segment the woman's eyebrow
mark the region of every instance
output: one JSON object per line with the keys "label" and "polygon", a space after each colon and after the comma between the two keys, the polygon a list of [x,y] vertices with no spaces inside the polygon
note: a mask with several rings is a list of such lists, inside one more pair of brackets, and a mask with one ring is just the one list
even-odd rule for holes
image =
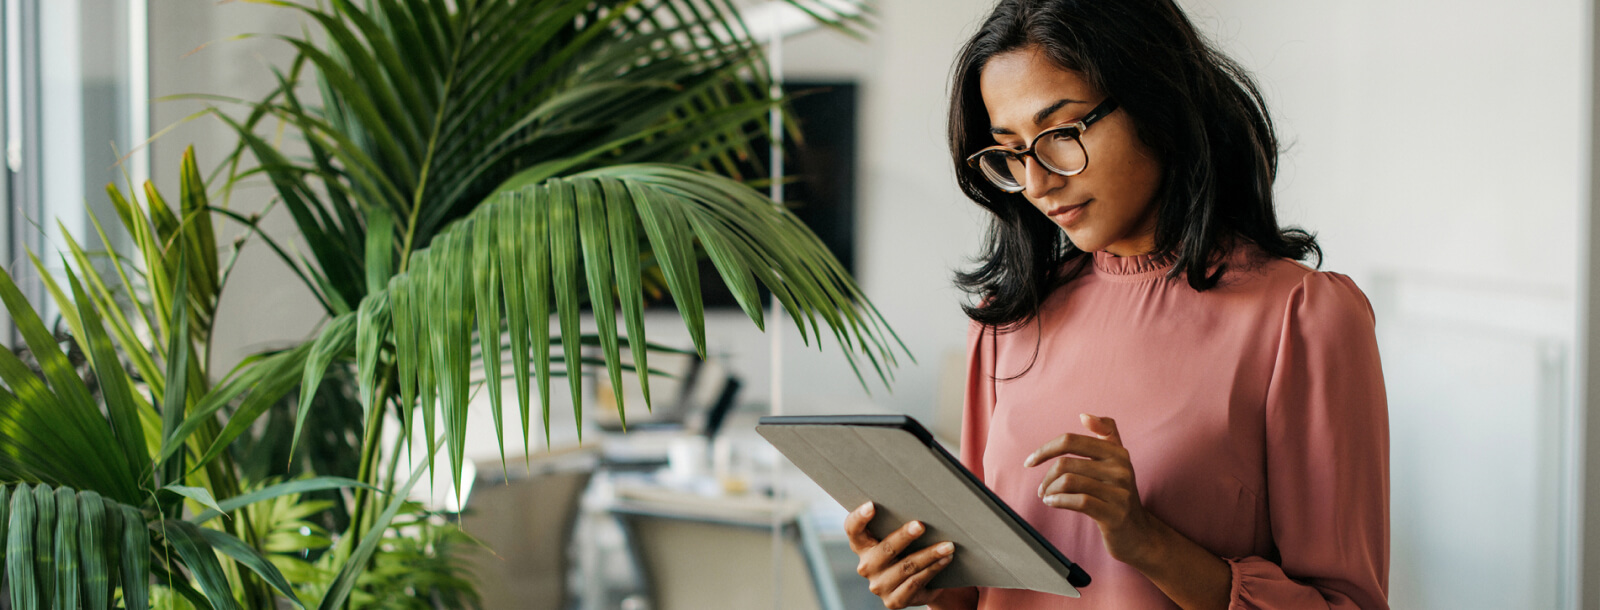
{"label": "woman's eyebrow", "polygon": [[[1062,108],[1070,104],[1087,104],[1085,101],[1068,98],[1063,98],[1042,109],[1035,114],[1033,121],[1036,126],[1041,126],[1047,118]],[[1010,130],[1003,127],[991,127],[990,133],[996,135],[1010,135],[1015,133]]]}

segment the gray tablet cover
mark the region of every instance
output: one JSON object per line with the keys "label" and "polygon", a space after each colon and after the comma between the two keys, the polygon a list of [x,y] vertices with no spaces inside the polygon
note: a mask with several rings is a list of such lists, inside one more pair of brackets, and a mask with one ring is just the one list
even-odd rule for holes
{"label": "gray tablet cover", "polygon": [[929,584],[930,589],[975,586],[1026,589],[1079,598],[1077,587],[1088,585],[1088,574],[1059,553],[967,471],[914,420],[903,416],[763,417],[755,430],[844,507],[852,510],[870,499],[876,506],[876,514],[868,529],[879,540],[911,519],[923,521],[928,530],[911,546],[912,551],[946,540],[956,543],[955,560]]}

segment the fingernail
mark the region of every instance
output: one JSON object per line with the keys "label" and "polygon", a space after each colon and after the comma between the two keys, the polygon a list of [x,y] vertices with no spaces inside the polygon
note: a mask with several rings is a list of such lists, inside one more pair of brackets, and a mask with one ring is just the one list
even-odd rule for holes
{"label": "fingernail", "polygon": [[944,542],[938,546],[936,552],[940,555],[949,555],[953,553],[954,549],[953,543],[949,542]]}
{"label": "fingernail", "polygon": [[942,567],[948,565],[953,559],[953,557],[946,556],[936,561],[936,566]]}
{"label": "fingernail", "polygon": [[1038,453],[1034,453],[1029,455],[1025,460],[1024,467],[1032,467],[1034,464],[1037,454]]}
{"label": "fingernail", "polygon": [[1052,494],[1054,495],[1047,496],[1043,498],[1045,504],[1053,506],[1057,505],[1062,499],[1062,496],[1058,494]]}
{"label": "fingernail", "polygon": [[1036,495],[1042,498],[1045,495],[1043,494],[1045,487],[1042,482],[1036,493]]}
{"label": "fingernail", "polygon": [[869,514],[873,511],[873,503],[869,501],[858,507],[856,510],[857,513],[863,516]]}
{"label": "fingernail", "polygon": [[923,533],[925,527],[919,522],[912,522],[908,528],[909,533],[916,535]]}

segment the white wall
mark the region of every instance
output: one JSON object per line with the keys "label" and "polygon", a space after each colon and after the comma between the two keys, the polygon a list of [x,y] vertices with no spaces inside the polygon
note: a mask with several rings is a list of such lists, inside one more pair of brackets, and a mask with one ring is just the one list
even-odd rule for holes
{"label": "white wall", "polygon": [[[285,66],[293,59],[292,46],[268,36],[232,39],[242,34],[300,34],[302,21],[296,11],[252,3],[169,2],[150,2],[150,93],[153,98],[202,93],[258,100],[276,86],[268,66]],[[213,370],[221,374],[250,354],[303,341],[321,320],[321,309],[297,277],[257,238],[246,244],[219,304],[213,347]],[[152,103],[152,131],[177,125],[151,146],[151,177],[169,203],[177,197],[179,164],[185,147],[193,144],[203,173],[217,166],[237,140],[225,124],[211,116],[181,122],[210,103],[239,116],[239,107],[213,101],[173,100]],[[297,233],[288,212],[280,205],[265,216],[262,225],[283,247],[308,252],[303,244],[292,244]],[[241,186],[231,204],[232,209],[247,216],[261,210],[273,192],[260,177],[249,186]],[[218,218],[216,235],[223,248],[245,230],[241,225]],[[226,249],[219,257],[227,261]]]}
{"label": "white wall", "polygon": [[1326,268],[1351,274],[1374,300],[1389,392],[1392,436],[1393,606],[1405,608],[1576,607],[1570,586],[1576,579],[1573,501],[1575,370],[1580,211],[1586,196],[1588,7],[1580,0],[1550,0],[1515,4],[1453,0],[1311,2],[1272,0],[1192,0],[1184,2],[1199,26],[1258,76],[1286,147],[1277,191],[1284,220],[1317,231],[1328,254]]}

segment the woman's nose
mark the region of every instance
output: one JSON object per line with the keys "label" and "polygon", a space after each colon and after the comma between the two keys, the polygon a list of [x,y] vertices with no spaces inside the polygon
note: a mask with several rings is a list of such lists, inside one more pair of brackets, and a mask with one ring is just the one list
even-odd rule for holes
{"label": "woman's nose", "polygon": [[1033,155],[1027,155],[1022,158],[1025,168],[1025,173],[1023,182],[1024,193],[1027,197],[1037,199],[1045,196],[1062,185],[1066,177],[1051,171],[1043,166]]}

